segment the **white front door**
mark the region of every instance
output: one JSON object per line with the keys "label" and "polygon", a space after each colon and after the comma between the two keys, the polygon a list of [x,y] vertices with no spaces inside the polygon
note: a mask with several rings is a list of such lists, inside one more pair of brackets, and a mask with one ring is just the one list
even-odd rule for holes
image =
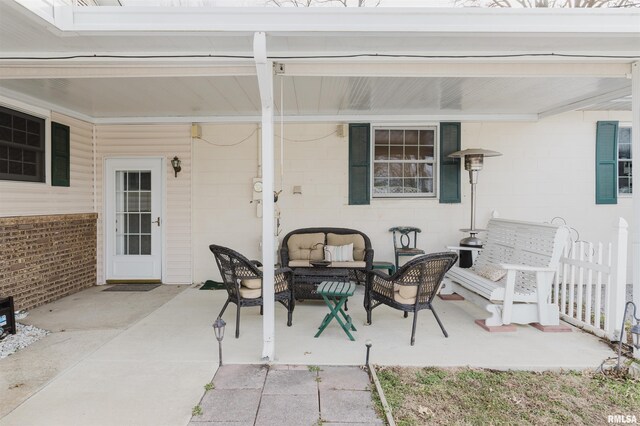
{"label": "white front door", "polygon": [[161,214],[162,208],[162,159],[134,158],[130,159],[107,159],[105,167],[105,220],[104,224],[106,247],[106,279],[117,280],[161,280],[162,266],[162,233],[163,219]]}

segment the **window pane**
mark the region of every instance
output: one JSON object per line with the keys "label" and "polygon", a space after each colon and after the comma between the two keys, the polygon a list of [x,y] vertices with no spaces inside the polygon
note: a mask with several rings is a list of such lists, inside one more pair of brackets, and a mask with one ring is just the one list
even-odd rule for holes
{"label": "window pane", "polygon": [[389,146],[387,145],[376,145],[375,148],[375,160],[388,160],[389,158]]}
{"label": "window pane", "polygon": [[27,137],[27,145],[34,147],[39,147],[41,143],[41,139],[40,135],[30,134],[28,134]]}
{"label": "window pane", "polygon": [[26,119],[22,117],[16,116],[14,114],[13,121],[13,128],[19,130],[26,131]]}
{"label": "window pane", "polygon": [[420,130],[420,145],[428,145],[433,146],[434,144],[435,132],[432,130]]}
{"label": "window pane", "polygon": [[0,160],[0,173],[8,173],[8,161]]}
{"label": "window pane", "polygon": [[375,163],[374,166],[374,177],[387,177],[389,174],[389,164],[387,163]]}
{"label": "window pane", "polygon": [[433,179],[419,179],[419,192],[424,193],[433,193]]}
{"label": "window pane", "polygon": [[151,172],[141,172],[140,177],[140,189],[150,191],[151,189]]}
{"label": "window pane", "polygon": [[26,150],[23,153],[23,160],[26,162],[35,164],[37,160],[36,151]]}
{"label": "window pane", "polygon": [[12,125],[12,116],[6,112],[0,111],[0,126],[9,127],[13,126]]}
{"label": "window pane", "polygon": [[140,240],[140,236],[139,235],[136,235],[132,236],[128,236],[128,253],[126,254],[133,255],[139,255],[140,253],[140,248],[139,244]]}
{"label": "window pane", "polygon": [[628,194],[632,193],[631,188],[631,180],[630,178],[622,177],[623,178],[619,178],[618,189],[619,187],[619,193],[624,194]]}
{"label": "window pane", "polygon": [[22,150],[17,148],[9,148],[9,160],[18,161],[22,161]]}
{"label": "window pane", "polygon": [[129,172],[127,173],[128,177],[128,184],[127,189],[130,191],[135,191],[139,190],[139,173],[137,172]]}
{"label": "window pane", "polygon": [[417,191],[417,179],[404,179],[404,193],[416,193]]}
{"label": "window pane", "polygon": [[418,135],[419,131],[417,130],[406,130],[405,133],[405,144],[408,145],[418,145]]}
{"label": "window pane", "polygon": [[404,177],[417,177],[418,174],[417,169],[417,164],[404,164]]}
{"label": "window pane", "polygon": [[420,154],[419,158],[422,160],[433,161],[434,153],[434,147],[432,146],[421,146],[420,149]]}
{"label": "window pane", "polygon": [[618,146],[619,154],[619,158],[622,159],[631,159],[631,145],[629,144],[619,144]]}
{"label": "window pane", "polygon": [[390,144],[396,144],[394,145],[403,144],[404,138],[404,131],[402,130],[391,130],[390,133]]}
{"label": "window pane", "polygon": [[405,146],[405,152],[404,159],[407,160],[414,160],[414,161],[418,159],[418,146]]}
{"label": "window pane", "polygon": [[374,181],[374,193],[387,193],[388,191],[388,179],[384,178],[375,178]]}
{"label": "window pane", "polygon": [[27,120],[27,131],[30,133],[36,134],[40,134],[41,130],[40,123],[36,121],[32,120]]}
{"label": "window pane", "polygon": [[143,212],[150,212],[151,210],[151,192],[140,192],[140,211]]}
{"label": "window pane", "polygon": [[151,253],[151,235],[142,235],[141,238],[141,244],[140,251],[142,255],[150,255]]}
{"label": "window pane", "polygon": [[151,233],[151,215],[149,214],[141,214],[141,233],[147,233],[147,234]]}
{"label": "window pane", "polygon": [[8,147],[4,146],[0,146],[0,160],[2,159],[7,160],[8,158]]}
{"label": "window pane", "polygon": [[27,136],[26,132],[22,131],[14,130],[13,133],[13,142],[16,143],[22,144],[26,144],[27,140]]}
{"label": "window pane", "polygon": [[22,163],[20,162],[11,162],[10,160],[9,165],[9,173],[12,174],[22,175]]}
{"label": "window pane", "polygon": [[387,130],[376,130],[375,133],[375,143],[376,145],[381,144],[389,144],[389,131]]}
{"label": "window pane", "polygon": [[136,212],[140,211],[139,208],[139,193],[135,192],[128,192],[127,195],[127,211],[132,212]]}
{"label": "window pane", "polygon": [[23,175],[30,176],[35,176],[37,172],[36,165],[34,164],[27,163],[23,163]]}
{"label": "window pane", "polygon": [[128,217],[128,226],[127,233],[132,234],[141,232],[140,231],[140,215],[138,214],[129,214]]}
{"label": "window pane", "polygon": [[419,172],[419,176],[422,177],[427,177],[432,178],[433,176],[433,165],[431,164],[420,164]]}
{"label": "window pane", "polygon": [[402,177],[403,175],[403,164],[401,163],[389,163],[389,176],[392,177]]}
{"label": "window pane", "polygon": [[619,161],[618,166],[618,175],[621,177],[630,177],[631,175],[631,161]]}
{"label": "window pane", "polygon": [[403,147],[401,146],[391,146],[390,149],[390,159],[393,160],[402,160],[403,158]]}
{"label": "window pane", "polygon": [[387,192],[394,194],[402,193],[403,192],[402,179],[389,179],[389,191]]}
{"label": "window pane", "polygon": [[10,128],[0,127],[0,141],[11,142],[12,140],[12,132]]}
{"label": "window pane", "polygon": [[631,144],[631,128],[629,127],[621,127],[619,128],[618,139],[618,143],[621,144]]}

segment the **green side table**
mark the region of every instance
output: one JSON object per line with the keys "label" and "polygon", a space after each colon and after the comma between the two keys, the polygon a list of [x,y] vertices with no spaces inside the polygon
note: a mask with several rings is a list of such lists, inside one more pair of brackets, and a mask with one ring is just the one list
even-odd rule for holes
{"label": "green side table", "polygon": [[314,337],[318,338],[331,321],[335,318],[352,342],[355,339],[349,330],[357,331],[353,325],[351,317],[346,314],[342,308],[348,298],[354,294],[356,284],[349,281],[345,282],[337,281],[324,281],[317,287],[317,293],[321,295],[326,304],[330,308],[330,313],[326,315],[320,326],[318,331]]}
{"label": "green side table", "polygon": [[372,264],[372,269],[386,269],[388,275],[392,275],[394,274],[396,269],[394,264],[390,262],[379,261],[379,262],[374,261]]}

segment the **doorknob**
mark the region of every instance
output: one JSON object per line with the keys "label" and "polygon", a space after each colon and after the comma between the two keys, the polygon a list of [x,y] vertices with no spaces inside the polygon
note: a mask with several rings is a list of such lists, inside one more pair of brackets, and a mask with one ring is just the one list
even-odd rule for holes
{"label": "doorknob", "polygon": [[159,216],[157,219],[157,220],[152,222],[152,223],[156,223],[159,227],[160,226],[161,220]]}

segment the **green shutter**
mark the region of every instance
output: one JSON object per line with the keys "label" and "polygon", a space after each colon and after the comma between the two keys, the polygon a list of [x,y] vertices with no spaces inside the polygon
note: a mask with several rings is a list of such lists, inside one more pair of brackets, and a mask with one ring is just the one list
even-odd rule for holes
{"label": "green shutter", "polygon": [[70,187],[70,127],[54,122],[52,122],[51,127],[51,182],[52,186],[57,186]]}
{"label": "green shutter", "polygon": [[618,129],[618,121],[597,121],[596,144],[596,204],[617,204],[617,194],[618,190],[617,179],[617,165],[618,149],[617,145]]}
{"label": "green shutter", "polygon": [[370,124],[360,123],[349,125],[349,205],[366,205],[370,204]]}
{"label": "green shutter", "polygon": [[440,124],[440,171],[439,175],[440,179],[440,190],[439,199],[440,203],[461,203],[461,170],[460,165],[461,163],[459,158],[449,158],[448,155],[461,149],[461,124],[457,122],[444,122]]}

